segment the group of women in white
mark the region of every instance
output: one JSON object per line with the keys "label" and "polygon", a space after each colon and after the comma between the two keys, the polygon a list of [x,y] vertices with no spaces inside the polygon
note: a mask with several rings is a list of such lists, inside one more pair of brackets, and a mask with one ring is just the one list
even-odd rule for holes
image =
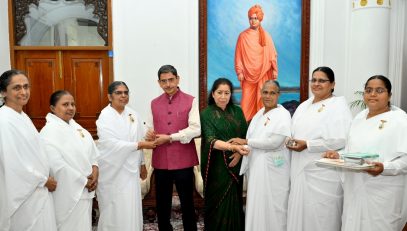
{"label": "group of women in white", "polygon": [[[277,103],[281,91],[278,82],[270,80],[265,83],[261,90],[262,101],[264,106],[252,119],[245,139],[235,139],[230,142],[247,145],[251,152],[243,157],[240,174],[247,174],[248,184],[245,224],[245,230],[331,230],[355,231],[360,230],[400,231],[407,222],[407,117],[404,111],[390,104],[391,84],[387,78],[379,75],[369,78],[364,87],[364,101],[367,107],[353,119],[345,98],[333,95],[335,83],[333,71],[327,67],[319,67],[313,71],[310,84],[313,95],[298,107],[292,118],[287,110]],[[58,91],[52,94],[50,100],[50,112],[46,117],[46,124],[39,134],[23,109],[30,97],[30,87],[28,79],[22,71],[10,70],[3,73],[0,78],[0,90],[5,102],[0,111],[0,231],[19,230],[91,230],[92,222],[91,218],[92,202],[97,190],[100,213],[98,230],[142,230],[142,213],[139,177],[146,178],[146,173],[141,149],[155,147],[153,142],[143,141],[144,131],[138,114],[126,106],[129,100],[129,90],[124,82],[115,81],[108,88],[110,104],[103,109],[97,122],[98,142],[96,146],[89,132],[73,120],[76,108],[73,96],[68,91]],[[340,158],[339,150],[348,153],[374,153],[380,155],[373,168],[361,171],[344,170],[333,167],[320,167],[314,162],[322,157]]]}
{"label": "group of women in white", "polygon": [[50,112],[46,117],[46,124],[39,133],[23,110],[30,97],[30,83],[23,71],[9,70],[0,75],[0,91],[4,99],[4,105],[0,107],[0,231],[92,231],[92,202],[97,190],[100,213],[99,230],[142,230],[142,219],[140,179],[147,177],[141,149],[154,147],[153,142],[142,141],[144,134],[138,114],[127,107],[129,90],[124,82],[113,82],[108,88],[110,104],[101,113],[97,122],[99,141],[97,147],[91,135],[73,119],[76,109],[74,97],[68,92],[63,90],[54,92],[50,98]]}
{"label": "group of women in white", "polygon": [[[369,78],[364,87],[364,101],[367,107],[353,119],[347,103],[343,97],[333,95],[335,83],[334,73],[329,67],[319,67],[313,71],[310,86],[313,96],[299,105],[292,118],[286,110],[277,103],[280,92],[276,81],[266,81],[261,91],[264,107],[254,117],[249,126],[245,142],[250,147],[250,153],[243,158],[241,174],[246,173],[248,184],[245,223],[245,230],[286,230],[293,231],[306,230],[383,231],[401,231],[406,224],[407,220],[407,127],[407,116],[404,111],[390,104],[391,90],[391,83],[386,77],[378,75]],[[379,161],[371,163],[375,166],[367,170],[355,171],[317,165],[315,161],[323,158],[340,158],[339,151],[346,153],[364,153],[379,154]]]}

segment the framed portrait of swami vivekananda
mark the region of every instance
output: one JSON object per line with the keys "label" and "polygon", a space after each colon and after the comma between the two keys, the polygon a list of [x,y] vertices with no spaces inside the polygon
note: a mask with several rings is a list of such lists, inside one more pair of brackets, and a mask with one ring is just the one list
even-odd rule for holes
{"label": "framed portrait of swami vivekananda", "polygon": [[[238,105],[242,100],[242,91],[246,89],[241,80],[247,78],[253,72],[252,78],[263,78],[272,79],[276,78],[280,85],[280,93],[279,103],[285,106],[292,104],[297,105],[308,98],[309,53],[310,31],[310,0],[292,0],[288,1],[278,0],[237,0],[233,1],[223,0],[199,0],[199,57],[200,109],[204,108],[207,104],[208,93],[214,81],[221,76],[227,78],[232,82],[234,90],[234,97]],[[255,42],[250,41],[250,33],[246,36],[249,40],[240,39],[244,33],[251,31],[257,22],[268,37],[262,46],[258,35],[254,37]],[[255,4],[259,7],[262,11],[252,11]],[[245,78],[239,78],[240,72],[244,73]],[[252,49],[264,49],[264,55],[261,51]],[[260,57],[253,58],[256,54]],[[266,52],[267,48],[272,50]]]}

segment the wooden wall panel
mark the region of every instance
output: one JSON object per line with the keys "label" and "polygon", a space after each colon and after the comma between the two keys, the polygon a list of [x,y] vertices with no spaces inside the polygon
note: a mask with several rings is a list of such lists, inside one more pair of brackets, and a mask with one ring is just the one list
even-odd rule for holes
{"label": "wooden wall panel", "polygon": [[95,122],[99,115],[101,110],[108,104],[107,95],[107,89],[109,78],[108,66],[109,64],[107,55],[105,51],[64,51],[65,84],[65,88],[72,93],[75,99],[77,107],[77,112],[75,118],[75,120],[87,129],[93,134],[96,134],[96,127]]}
{"label": "wooden wall panel", "polygon": [[50,111],[49,106],[49,96],[56,90],[63,89],[63,83],[60,66],[58,64],[58,56],[56,51],[39,51],[31,52],[21,51],[17,53],[17,68],[25,71],[30,81],[31,89],[31,94],[30,99],[25,108],[26,113],[30,116],[33,122],[38,129],[43,127],[45,124],[45,116]]}

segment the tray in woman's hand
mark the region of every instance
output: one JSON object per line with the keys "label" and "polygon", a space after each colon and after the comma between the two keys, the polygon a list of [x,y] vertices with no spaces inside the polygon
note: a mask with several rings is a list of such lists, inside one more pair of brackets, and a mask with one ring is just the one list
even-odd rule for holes
{"label": "tray in woman's hand", "polygon": [[359,170],[363,170],[368,169],[374,167],[374,165],[372,164],[365,163],[361,164],[357,164],[345,162],[343,159],[334,159],[326,158],[322,158],[320,159],[315,161],[317,165],[323,166],[336,167],[347,169]]}

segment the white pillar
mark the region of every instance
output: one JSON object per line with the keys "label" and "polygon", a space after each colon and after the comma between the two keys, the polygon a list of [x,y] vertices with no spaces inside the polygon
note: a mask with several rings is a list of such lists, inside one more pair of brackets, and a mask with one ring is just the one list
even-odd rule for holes
{"label": "white pillar", "polygon": [[310,18],[311,16],[310,37],[310,58],[309,65],[310,77],[311,79],[311,74],[314,69],[319,66],[325,65],[324,60],[324,44],[325,22],[325,0],[312,0],[311,3],[311,13]]}
{"label": "white pillar", "polygon": [[[404,38],[404,45],[402,50],[403,54],[402,67],[403,65],[402,76],[404,76],[406,77],[402,79],[402,89],[404,89],[404,91],[401,91],[401,106],[406,112],[407,110],[407,66],[407,24],[404,20],[404,34],[403,32]],[[407,12],[407,4],[404,4],[404,12]]]}
{"label": "white pillar", "polygon": [[[380,74],[389,77],[389,62],[390,16],[391,10],[390,0],[352,0],[352,9],[350,23],[350,32],[348,74],[347,95],[351,95],[356,91],[360,91],[364,89],[364,84],[368,78],[374,75]],[[354,100],[358,97],[354,96]]]}
{"label": "white pillar", "polygon": [[407,80],[402,78],[404,71],[404,76],[407,72],[407,66],[402,63],[406,64],[406,59],[407,57],[403,56],[403,49],[407,44],[405,41],[405,31],[406,21],[405,16],[407,8],[406,0],[392,0],[391,3],[392,7],[391,11],[390,28],[389,56],[389,77],[392,83],[393,88],[392,103],[397,106],[403,106],[404,103],[404,109],[407,109],[405,105],[407,105],[407,91],[404,87],[404,95],[402,91],[403,87],[403,81],[405,86],[407,86]]}

